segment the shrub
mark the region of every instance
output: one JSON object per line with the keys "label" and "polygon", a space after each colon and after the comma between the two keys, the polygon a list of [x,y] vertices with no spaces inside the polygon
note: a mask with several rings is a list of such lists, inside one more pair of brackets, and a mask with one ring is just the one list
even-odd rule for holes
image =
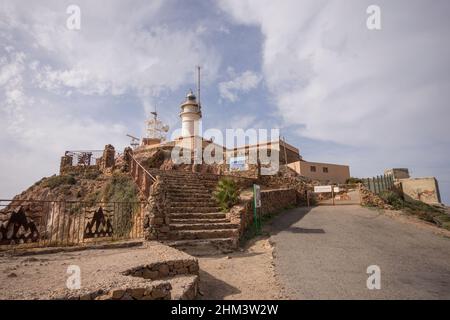
{"label": "shrub", "polygon": [[379,195],[386,203],[390,205],[396,210],[400,210],[404,208],[405,207],[405,203],[401,197],[395,192],[391,191],[384,191],[379,194]]}
{"label": "shrub", "polygon": [[[140,207],[137,202],[139,201],[138,197],[139,191],[132,179],[127,173],[114,173],[110,180],[106,184],[97,197],[106,202],[119,202],[116,206],[116,210],[114,218],[114,231],[116,236],[120,237],[125,236],[130,232],[133,225],[132,220],[133,215]],[[93,197],[97,196],[93,193]]]}
{"label": "shrub", "polygon": [[236,184],[232,179],[227,178],[223,178],[219,180],[219,181],[215,191],[213,195],[219,204],[222,211],[227,211],[238,202],[239,198],[239,192],[238,188]]}
{"label": "shrub", "polygon": [[355,184],[362,183],[363,181],[362,179],[353,177],[351,177],[346,180],[346,184]]}
{"label": "shrub", "polygon": [[82,176],[84,179],[95,180],[99,177],[101,173],[100,170],[91,170],[86,172]]}
{"label": "shrub", "polygon": [[135,184],[131,178],[128,174],[120,173],[115,173],[107,183],[104,187],[101,194],[102,201],[121,202],[138,202],[138,190]]}
{"label": "shrub", "polygon": [[144,167],[149,168],[160,168],[162,164],[163,164],[166,157],[165,152],[162,150],[157,150],[153,155],[144,161]]}
{"label": "shrub", "polygon": [[450,230],[450,222],[446,222],[442,224],[442,228],[444,228],[448,230]]}
{"label": "shrub", "polygon": [[62,185],[74,185],[76,184],[76,180],[74,176],[70,175],[61,175],[57,176],[55,175],[53,176],[48,178],[43,181],[43,185],[44,187],[48,187],[51,189],[53,189]]}
{"label": "shrub", "polygon": [[450,223],[450,215],[444,214],[440,214],[442,215],[437,215],[434,217],[434,221],[440,226],[444,226],[446,224]]}

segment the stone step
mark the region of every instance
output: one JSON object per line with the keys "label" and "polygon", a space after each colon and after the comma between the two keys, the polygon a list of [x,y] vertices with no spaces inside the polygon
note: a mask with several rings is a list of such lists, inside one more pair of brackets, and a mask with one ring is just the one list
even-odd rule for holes
{"label": "stone step", "polygon": [[204,256],[220,254],[224,254],[233,252],[238,247],[238,243],[237,238],[216,238],[214,239],[185,240],[166,241],[165,244],[176,248],[195,256]]}
{"label": "stone step", "polygon": [[213,199],[208,200],[210,201],[199,201],[195,199],[186,199],[186,201],[171,201],[170,203],[170,207],[217,207],[217,202]]}
{"label": "stone step", "polygon": [[238,229],[212,229],[206,230],[176,230],[170,231],[169,236],[170,239],[179,240],[189,240],[202,239],[217,238],[221,238],[236,237],[238,233]]}
{"label": "stone step", "polygon": [[163,175],[160,177],[166,181],[189,181],[200,182],[198,181],[212,183],[216,183],[219,181],[216,179],[210,179],[200,176],[171,176]]}
{"label": "stone step", "polygon": [[171,221],[170,228],[172,230],[203,230],[224,229],[236,229],[239,227],[237,224],[233,224],[229,222],[221,223],[172,223]]}
{"label": "stone step", "polygon": [[209,195],[210,197],[212,194],[212,190],[205,189],[199,190],[187,188],[181,188],[179,189],[176,188],[172,189],[168,189],[168,193],[176,195],[191,194]]}
{"label": "stone step", "polygon": [[197,218],[186,218],[176,219],[172,218],[171,220],[170,218],[171,224],[197,224],[216,223],[230,223],[229,219],[225,218],[216,218],[212,219],[202,218],[201,219]]}
{"label": "stone step", "polygon": [[194,195],[188,194],[190,195],[184,195],[178,194],[176,195],[168,193],[168,199],[172,202],[180,202],[185,203],[189,201],[200,202],[204,202],[215,201],[215,199],[210,195],[199,195],[201,194]]}
{"label": "stone step", "polygon": [[165,171],[167,172],[156,172],[152,170],[148,171],[153,175],[158,175],[164,178],[165,179],[199,179],[209,181],[218,181],[219,177],[219,176],[194,173],[184,172],[182,172],[184,173],[171,171],[171,172]]}
{"label": "stone step", "polygon": [[220,207],[214,206],[207,207],[187,206],[184,206],[180,207],[172,207],[168,208],[168,212],[171,213],[213,213],[218,212],[220,211]]}
{"label": "stone step", "polygon": [[200,177],[168,177],[162,176],[162,178],[164,181],[173,182],[182,182],[184,181],[189,182],[193,182],[197,183],[200,182],[204,183],[217,184],[217,181],[219,180],[212,180],[204,179]]}
{"label": "stone step", "polygon": [[201,181],[193,181],[191,182],[182,180],[180,181],[168,181],[164,180],[164,184],[165,184],[169,186],[197,186],[204,187],[213,188],[218,184],[214,183],[208,183]]}
{"label": "stone step", "polygon": [[171,219],[222,219],[226,218],[226,217],[225,213],[215,212],[217,213],[172,213],[169,215]]}
{"label": "stone step", "polygon": [[212,186],[208,186],[202,183],[191,183],[181,182],[179,183],[166,183],[166,186],[169,188],[197,188],[206,189],[204,188],[210,189],[211,187]]}
{"label": "stone step", "polygon": [[200,187],[181,186],[174,186],[176,187],[167,186],[166,190],[167,189],[170,192],[175,191],[184,192],[188,191],[201,193],[208,192],[208,193],[212,191],[213,190],[204,187],[198,188]]}

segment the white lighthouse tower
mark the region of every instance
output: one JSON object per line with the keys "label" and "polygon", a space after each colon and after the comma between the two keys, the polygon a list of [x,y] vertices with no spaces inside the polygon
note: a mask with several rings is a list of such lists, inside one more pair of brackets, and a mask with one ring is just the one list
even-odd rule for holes
{"label": "white lighthouse tower", "polygon": [[181,104],[181,110],[180,115],[182,123],[182,129],[181,135],[183,139],[199,136],[200,132],[200,122],[202,117],[201,108],[200,104],[197,101],[197,99],[191,89],[186,96],[186,100]]}

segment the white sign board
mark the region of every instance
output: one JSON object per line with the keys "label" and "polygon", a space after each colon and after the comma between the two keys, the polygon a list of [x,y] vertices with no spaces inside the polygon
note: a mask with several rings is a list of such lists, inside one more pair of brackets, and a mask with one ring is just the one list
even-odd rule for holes
{"label": "white sign board", "polygon": [[243,171],[247,170],[246,157],[244,156],[239,156],[237,157],[230,157],[229,162],[229,167],[230,171]]}
{"label": "white sign board", "polygon": [[339,193],[340,192],[340,188],[338,187],[334,187],[333,189],[334,193]]}
{"label": "white sign board", "polygon": [[332,186],[330,185],[328,186],[315,186],[314,188],[314,192],[317,193],[331,193],[332,191]]}
{"label": "white sign board", "polygon": [[256,208],[260,208],[261,206],[261,189],[259,185],[254,185],[254,196],[255,206]]}

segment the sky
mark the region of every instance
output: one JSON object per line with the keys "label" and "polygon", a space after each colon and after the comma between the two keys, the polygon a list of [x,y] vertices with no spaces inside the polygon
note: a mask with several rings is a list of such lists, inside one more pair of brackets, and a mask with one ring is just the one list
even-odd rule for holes
{"label": "sky", "polygon": [[[173,130],[180,127],[179,106],[188,90],[196,88],[196,65],[202,66],[202,95],[203,129],[252,128],[278,128],[288,142],[300,148],[303,158],[311,161],[349,164],[352,176],[367,177],[382,174],[385,168],[408,167],[413,177],[435,176],[439,181],[443,202],[450,204],[450,72],[450,2],[446,0],[229,0],[63,1],[45,1],[1,0],[0,8],[0,198],[10,198],[43,177],[57,173],[64,150],[101,149],[110,142],[120,151],[130,143],[126,133],[141,137],[145,134],[145,120],[156,105],[161,118]],[[375,4],[380,8],[381,30],[369,30],[367,7]],[[80,7],[80,29],[71,30],[67,26],[69,4]]]}

